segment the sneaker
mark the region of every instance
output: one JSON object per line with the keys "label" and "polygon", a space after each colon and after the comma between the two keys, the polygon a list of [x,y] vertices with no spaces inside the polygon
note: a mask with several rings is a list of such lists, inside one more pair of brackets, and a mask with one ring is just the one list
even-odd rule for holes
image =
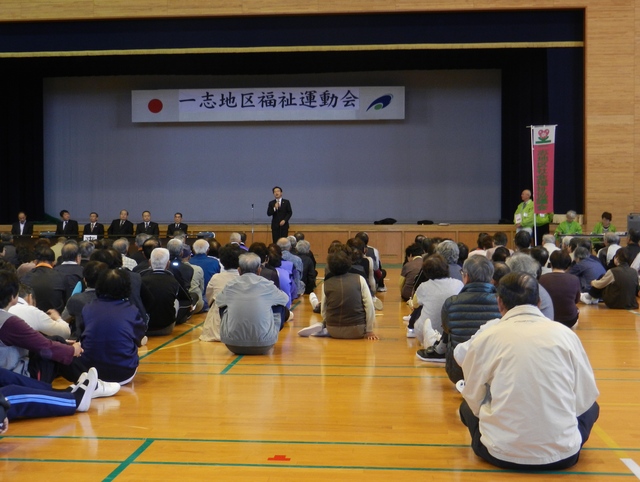
{"label": "sneaker", "polygon": [[330,335],[326,327],[323,327],[320,331],[316,333],[311,335],[311,336],[318,337],[330,337]]}
{"label": "sneaker", "polygon": [[288,322],[292,322],[294,318],[294,314],[293,311],[290,311],[289,314],[289,316],[286,321]]}
{"label": "sneaker", "polygon": [[387,290],[388,289],[384,286],[380,286],[378,287],[377,288],[377,292],[386,292]]}
{"label": "sneaker", "polygon": [[406,337],[409,338],[416,338],[416,335],[414,329],[407,328],[406,333]]}
{"label": "sneaker", "polygon": [[316,305],[317,306],[319,305],[319,301],[317,295],[313,292],[309,294],[309,300],[315,312]]}
{"label": "sneaker", "polygon": [[148,337],[146,335],[144,336],[143,337],[140,342],[140,346],[146,346],[146,345],[148,341]]}
{"label": "sneaker", "polygon": [[82,374],[77,382],[80,382],[80,379],[84,378],[81,383],[77,383],[76,389],[84,390],[84,394],[79,404],[76,409],[76,411],[85,412],[90,408],[91,403],[98,381],[98,376],[96,368],[90,368],[88,372]]}
{"label": "sneaker", "polygon": [[323,323],[319,322],[313,324],[298,331],[298,335],[304,337],[312,336],[321,331],[324,327]]}
{"label": "sneaker", "polygon": [[87,372],[83,372],[80,376],[75,384],[70,385],[71,393],[75,393],[80,387],[86,381],[88,377],[88,373]]}
{"label": "sneaker", "polygon": [[461,393],[463,392],[465,385],[465,381],[464,379],[460,379],[455,385],[456,389]]}
{"label": "sneaker", "polygon": [[381,300],[376,297],[373,297],[373,300],[374,308],[379,311],[383,309],[383,304]]}
{"label": "sneaker", "polygon": [[596,299],[590,296],[589,293],[581,293],[580,297],[580,301],[585,304],[596,304],[598,303],[598,299]]}
{"label": "sneaker", "polygon": [[115,382],[105,382],[98,379],[93,394],[92,398],[110,397],[116,394],[120,389],[120,384]]}
{"label": "sneaker", "polygon": [[445,354],[438,354],[433,346],[428,348],[419,350],[416,353],[417,358],[423,361],[429,362],[433,362],[444,363],[446,360]]}
{"label": "sneaker", "polygon": [[411,316],[409,315],[405,315],[407,316],[403,316],[403,321],[407,322],[410,321]]}

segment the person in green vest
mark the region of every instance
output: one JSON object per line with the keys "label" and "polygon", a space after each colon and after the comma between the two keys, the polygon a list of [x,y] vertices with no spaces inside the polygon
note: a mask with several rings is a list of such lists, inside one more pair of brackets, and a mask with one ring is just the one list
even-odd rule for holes
{"label": "person in green vest", "polygon": [[532,194],[530,190],[526,189],[521,192],[521,199],[522,201],[518,206],[514,214],[514,223],[516,227],[516,233],[523,230],[526,231],[530,234],[532,234],[534,221],[534,204],[531,198]]}
{"label": "person in green vest", "polygon": [[[592,234],[603,234],[610,232],[614,233],[617,231],[615,226],[612,223],[612,213],[604,211],[601,216],[601,222],[596,223],[592,231]],[[603,238],[592,238],[592,243],[596,252],[604,246]]]}
{"label": "person in green vest", "polygon": [[577,213],[573,210],[571,210],[566,213],[566,220],[560,223],[557,228],[555,232],[556,239],[557,238],[569,235],[582,234],[582,228],[580,224],[576,221]]}

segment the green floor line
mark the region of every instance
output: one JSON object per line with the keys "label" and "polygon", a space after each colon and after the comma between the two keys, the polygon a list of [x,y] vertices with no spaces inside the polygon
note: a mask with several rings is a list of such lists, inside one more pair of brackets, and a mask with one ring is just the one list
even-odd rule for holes
{"label": "green floor line", "polygon": [[113,471],[103,480],[106,481],[111,481],[125,470],[130,464],[134,462],[136,458],[142,454],[154,441],[153,439],[148,439],[143,442],[143,444],[135,451]]}

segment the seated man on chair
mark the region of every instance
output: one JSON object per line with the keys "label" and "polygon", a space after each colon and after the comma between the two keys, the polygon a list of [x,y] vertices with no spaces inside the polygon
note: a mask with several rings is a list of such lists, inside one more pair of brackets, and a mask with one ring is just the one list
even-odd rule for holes
{"label": "seated man on chair", "polygon": [[220,338],[230,351],[238,355],[259,355],[268,353],[277,341],[279,332],[287,318],[288,312],[285,307],[289,297],[270,281],[260,276],[261,262],[260,257],[254,253],[240,254],[238,271],[240,276],[228,282],[222,291],[217,295],[216,302],[221,315]]}

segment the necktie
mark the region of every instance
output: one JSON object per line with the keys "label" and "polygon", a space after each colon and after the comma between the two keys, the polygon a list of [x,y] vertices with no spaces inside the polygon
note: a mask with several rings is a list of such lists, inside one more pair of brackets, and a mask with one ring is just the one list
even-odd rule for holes
{"label": "necktie", "polygon": [[148,229],[149,225],[148,223],[145,223],[145,229]]}
{"label": "necktie", "polygon": [[95,225],[93,222],[91,225],[91,231],[93,231],[95,226]]}
{"label": "necktie", "polygon": [[66,229],[67,222],[65,220],[63,223],[63,230]]}
{"label": "necktie", "polygon": [[124,225],[124,221],[122,220],[121,219],[120,226],[121,227]]}
{"label": "necktie", "polygon": [[178,229],[179,225],[177,224],[175,224],[175,228]]}

